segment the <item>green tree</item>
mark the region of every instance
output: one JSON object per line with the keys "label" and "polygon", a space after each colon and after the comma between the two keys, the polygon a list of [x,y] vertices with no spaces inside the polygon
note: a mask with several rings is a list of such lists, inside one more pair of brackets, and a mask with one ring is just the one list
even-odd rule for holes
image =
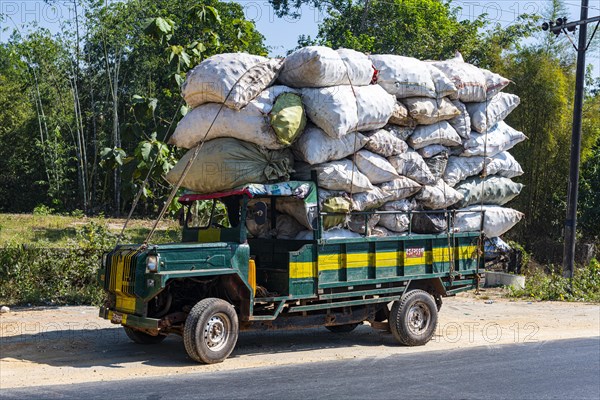
{"label": "green tree", "polygon": [[[457,50],[462,52],[467,58],[479,42],[478,30],[486,24],[482,15],[473,21],[459,21],[459,8],[454,7],[449,3],[433,0],[406,1],[400,0],[385,1],[371,0],[363,2],[339,1],[328,3],[327,10],[328,15],[321,24],[316,38],[300,37],[299,45],[312,44],[321,44],[336,48],[341,47],[352,48],[364,52],[397,54],[428,59],[439,59],[452,57]],[[287,9],[284,3],[273,3],[281,10]]]}

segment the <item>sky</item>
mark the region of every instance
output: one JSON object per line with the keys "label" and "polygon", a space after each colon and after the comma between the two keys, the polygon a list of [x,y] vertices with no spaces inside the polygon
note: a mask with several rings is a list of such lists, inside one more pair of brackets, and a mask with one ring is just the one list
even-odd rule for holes
{"label": "sky", "polygon": [[[287,51],[296,47],[298,36],[302,34],[313,36],[317,34],[319,23],[325,16],[322,12],[310,6],[304,6],[301,10],[301,16],[298,20],[290,17],[278,18],[267,0],[238,0],[243,7],[246,18],[255,22],[258,29],[265,37],[271,56],[280,56],[285,55]],[[11,16],[0,23],[0,41],[5,40],[14,26],[35,22],[54,31],[59,29],[60,23],[72,15],[72,0],[61,0],[50,2],[46,2],[42,0],[0,0],[0,14]],[[514,23],[516,17],[523,13],[543,15],[548,0],[521,1],[509,0],[486,1],[482,0],[454,0],[453,4],[462,8],[461,19],[471,19],[483,13],[487,13],[489,19],[499,22],[504,26]],[[588,49],[587,64],[594,64],[594,76],[600,76],[600,47]],[[564,0],[568,13],[567,17],[571,21],[578,20],[580,15],[580,0]],[[589,17],[600,15],[600,0],[589,0]],[[594,25],[589,25],[587,30],[593,30]]]}

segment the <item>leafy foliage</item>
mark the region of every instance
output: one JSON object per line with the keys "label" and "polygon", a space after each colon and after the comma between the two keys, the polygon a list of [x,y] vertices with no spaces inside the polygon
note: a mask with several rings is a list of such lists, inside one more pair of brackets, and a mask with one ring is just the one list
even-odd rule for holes
{"label": "leafy foliage", "polygon": [[541,300],[578,301],[596,302],[600,302],[600,263],[594,259],[589,265],[577,268],[574,273],[571,292],[569,280],[563,277],[561,270],[551,267],[549,274],[540,268],[533,268],[526,273],[526,281],[524,289],[510,289],[510,296],[515,297],[524,297],[532,299]]}

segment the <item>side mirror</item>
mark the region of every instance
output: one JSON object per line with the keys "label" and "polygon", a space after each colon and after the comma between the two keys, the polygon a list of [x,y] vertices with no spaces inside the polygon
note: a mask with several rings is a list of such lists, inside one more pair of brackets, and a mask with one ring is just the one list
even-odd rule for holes
{"label": "side mirror", "polygon": [[254,221],[257,225],[261,225],[265,224],[267,220],[267,216],[268,208],[266,203],[264,202],[259,202],[255,204],[254,209]]}

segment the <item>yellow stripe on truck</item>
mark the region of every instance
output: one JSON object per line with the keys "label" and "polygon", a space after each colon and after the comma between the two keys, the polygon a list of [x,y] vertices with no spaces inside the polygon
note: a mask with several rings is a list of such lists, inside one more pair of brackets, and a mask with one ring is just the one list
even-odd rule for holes
{"label": "yellow stripe on truck", "polygon": [[[441,247],[428,251],[424,251],[420,254],[407,256],[406,252],[353,253],[347,254],[333,254],[319,255],[318,262],[318,266],[313,262],[290,262],[290,278],[297,279],[316,278],[319,271],[332,271],[347,268],[361,268],[370,267],[381,268],[402,266],[407,267],[431,264],[434,262],[450,262],[451,260],[449,248]],[[453,248],[454,254],[454,258],[459,260],[470,259],[476,256],[477,252],[477,246],[462,246]]]}

